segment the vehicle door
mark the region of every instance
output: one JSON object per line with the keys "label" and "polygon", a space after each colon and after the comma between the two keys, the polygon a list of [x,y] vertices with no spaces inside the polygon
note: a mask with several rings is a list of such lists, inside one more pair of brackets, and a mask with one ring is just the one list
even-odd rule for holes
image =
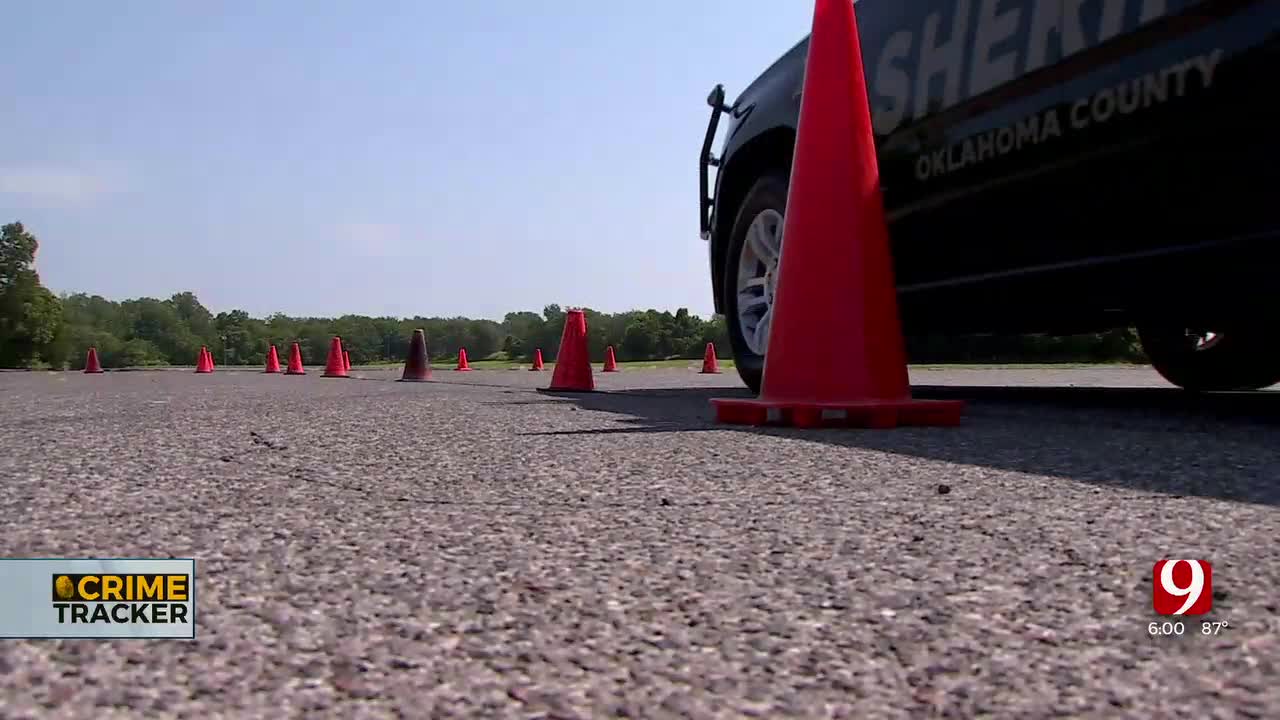
{"label": "vehicle door", "polygon": [[1032,265],[1043,256],[1042,245],[1058,242],[1051,217],[1056,199],[1046,192],[1045,169],[1061,151],[1061,88],[1053,69],[1061,58],[1062,0],[940,0],[933,2],[902,2],[898,0],[862,0],[857,6],[886,203],[890,218],[898,283],[901,288],[962,281],[973,276]]}

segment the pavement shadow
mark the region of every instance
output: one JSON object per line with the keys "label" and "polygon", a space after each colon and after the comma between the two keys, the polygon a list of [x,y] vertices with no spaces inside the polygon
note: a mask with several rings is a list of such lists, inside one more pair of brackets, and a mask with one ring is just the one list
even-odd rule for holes
{"label": "pavement shadow", "polygon": [[1038,475],[1062,477],[1094,484],[1181,496],[1197,496],[1257,504],[1280,505],[1280,446],[1275,426],[1280,425],[1280,392],[1192,394],[1173,388],[1138,388],[915,386],[912,391],[915,398],[967,400],[964,424],[958,428],[901,428],[889,431],[848,429],[797,430],[792,428],[718,425],[708,400],[717,397],[751,397],[745,388],[675,388],[583,393],[539,391],[545,402],[571,403],[584,410],[619,414],[618,427],[522,433],[526,435],[585,435],[712,431],[754,433]]}

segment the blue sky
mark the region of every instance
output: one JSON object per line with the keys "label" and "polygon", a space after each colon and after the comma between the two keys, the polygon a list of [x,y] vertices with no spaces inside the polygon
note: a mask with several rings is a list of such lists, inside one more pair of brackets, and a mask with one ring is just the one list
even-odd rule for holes
{"label": "blue sky", "polygon": [[217,2],[29,0],[0,5],[6,37],[0,83],[8,96],[0,111],[0,221],[22,220],[42,241],[36,269],[54,292],[84,291],[118,299],[193,290],[214,312],[239,308],[251,313],[500,316],[553,302],[611,310],[685,307],[705,317],[712,311],[705,244],[698,238],[696,162],[708,115],[704,96],[719,81],[732,96],[809,30],[813,3],[758,0],[657,0],[623,3],[576,0],[457,2],[438,0]]}

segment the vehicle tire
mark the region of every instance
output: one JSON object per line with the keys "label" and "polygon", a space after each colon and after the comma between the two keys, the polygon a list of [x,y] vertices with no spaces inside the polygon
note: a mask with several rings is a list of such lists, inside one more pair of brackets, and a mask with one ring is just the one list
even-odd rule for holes
{"label": "vehicle tire", "polygon": [[741,378],[753,392],[759,392],[763,375],[764,357],[768,339],[768,325],[776,279],[788,185],[787,173],[780,171],[770,171],[759,177],[746,194],[733,223],[723,264],[722,304],[725,310],[728,334],[736,368]]}
{"label": "vehicle tire", "polygon": [[1138,326],[1138,333],[1144,350],[1155,369],[1169,382],[1186,390],[1198,392],[1262,389],[1280,382],[1280,341],[1274,331],[1261,324],[1250,324],[1213,333],[1194,333],[1166,324]]}

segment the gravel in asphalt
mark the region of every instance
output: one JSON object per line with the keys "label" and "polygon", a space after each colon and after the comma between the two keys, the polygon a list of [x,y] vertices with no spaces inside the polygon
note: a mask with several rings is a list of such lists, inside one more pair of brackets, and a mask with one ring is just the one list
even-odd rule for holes
{"label": "gravel in asphalt", "polygon": [[[1064,371],[924,371],[913,373],[919,396],[971,399],[963,427],[880,431],[728,428],[714,424],[708,398],[746,394],[736,377],[667,369],[595,375],[602,393],[539,394],[550,373],[435,370],[435,383],[396,383],[396,371],[355,371],[356,380],[220,371],[203,377],[182,371],[0,374],[0,535],[8,556],[173,556],[198,558],[197,641],[0,641],[0,717],[676,718],[1280,717],[1278,674],[1280,392],[1192,398],[1167,387],[1147,368]],[[1214,563],[1214,610],[1205,619],[1230,623],[1217,636],[1201,636],[1196,618],[1183,638],[1152,638],[1152,562],[1162,557],[1199,557]]]}

